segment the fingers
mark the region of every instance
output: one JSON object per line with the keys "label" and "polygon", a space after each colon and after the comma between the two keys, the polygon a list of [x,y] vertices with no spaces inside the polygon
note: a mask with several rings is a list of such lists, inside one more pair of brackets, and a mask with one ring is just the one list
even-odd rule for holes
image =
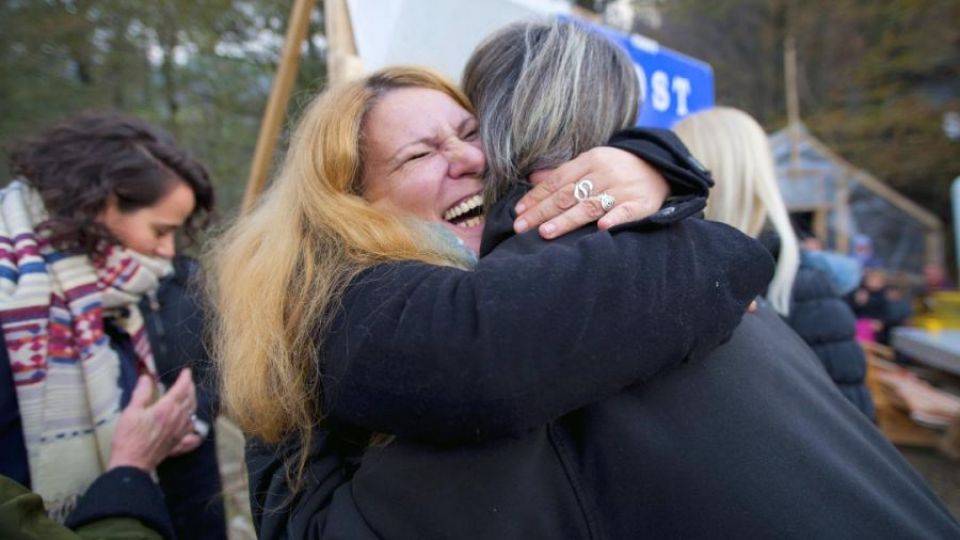
{"label": "fingers", "polygon": [[188,367],[182,371],[173,385],[162,399],[174,401],[180,403],[192,412],[196,409],[196,388],[192,380],[192,373]]}
{"label": "fingers", "polygon": [[540,226],[539,231],[541,236],[546,239],[552,239],[563,235],[579,228],[587,224],[594,222],[606,213],[598,199],[594,197],[583,200],[568,211]]}
{"label": "fingers", "polygon": [[153,385],[151,377],[147,375],[141,375],[138,379],[135,387],[132,393],[128,407],[143,408],[148,406],[153,396]]}
{"label": "fingers", "polygon": [[598,220],[597,224],[598,228],[605,230],[623,224],[641,220],[655,213],[658,209],[642,202],[628,201],[618,204],[605,215]]}
{"label": "fingers", "polygon": [[194,450],[202,443],[203,439],[196,433],[189,433],[180,439],[180,440],[170,451],[168,455],[171,456],[177,456],[185,454]]}
{"label": "fingers", "polygon": [[535,204],[532,208],[519,215],[514,224],[514,228],[517,233],[521,233],[536,227],[557,216],[562,215],[570,209],[578,206],[578,202],[574,196],[572,190],[560,190]]}
{"label": "fingers", "polygon": [[594,155],[588,151],[574,159],[552,169],[542,169],[531,174],[530,179],[534,186],[516,205],[515,211],[519,214],[539,203],[551,195],[562,190],[567,186],[587,175],[594,166]]}
{"label": "fingers", "polygon": [[189,368],[185,368],[180,373],[173,386],[172,385],[166,395],[176,395],[180,397],[185,397],[190,393],[194,393],[194,387],[192,379],[192,373]]}

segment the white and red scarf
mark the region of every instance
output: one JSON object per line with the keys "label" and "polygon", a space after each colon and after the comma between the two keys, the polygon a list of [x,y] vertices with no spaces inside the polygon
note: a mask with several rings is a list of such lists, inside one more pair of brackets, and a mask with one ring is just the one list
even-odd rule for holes
{"label": "white and red scarf", "polygon": [[113,431],[121,410],[120,360],[104,331],[104,315],[111,316],[132,340],[140,371],[156,378],[156,370],[142,315],[137,305],[142,296],[158,287],[160,279],[172,270],[169,262],[149,258],[120,247],[109,247],[96,257],[61,251],[52,246],[41,225],[49,218],[38,193],[20,180],[0,191],[0,323],[14,379],[28,456],[32,489],[41,495],[51,516],[63,520],[76,503],[77,499],[104,470],[108,461]]}

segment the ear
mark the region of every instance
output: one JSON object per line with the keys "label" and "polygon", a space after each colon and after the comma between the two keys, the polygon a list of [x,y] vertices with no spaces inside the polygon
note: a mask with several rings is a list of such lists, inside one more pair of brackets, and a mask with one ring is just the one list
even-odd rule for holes
{"label": "ear", "polygon": [[97,215],[95,220],[96,222],[109,228],[111,223],[115,222],[120,213],[118,198],[112,193],[108,195],[103,207]]}

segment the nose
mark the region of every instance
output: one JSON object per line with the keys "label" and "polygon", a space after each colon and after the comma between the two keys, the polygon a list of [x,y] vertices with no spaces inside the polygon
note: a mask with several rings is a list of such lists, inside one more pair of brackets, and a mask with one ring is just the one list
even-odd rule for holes
{"label": "nose", "polygon": [[162,258],[171,259],[175,256],[175,239],[173,234],[169,234],[162,237],[159,242],[155,251],[155,255]]}
{"label": "nose", "polygon": [[470,142],[457,139],[448,144],[446,152],[449,163],[449,175],[453,178],[458,178],[464,176],[478,176],[482,174],[485,166],[485,157],[481,147],[477,144]]}

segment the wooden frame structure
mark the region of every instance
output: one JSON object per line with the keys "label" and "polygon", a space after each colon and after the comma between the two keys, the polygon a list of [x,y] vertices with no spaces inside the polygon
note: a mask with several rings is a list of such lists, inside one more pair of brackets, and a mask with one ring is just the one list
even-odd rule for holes
{"label": "wooden frame structure", "polygon": [[[264,113],[252,161],[241,209],[242,214],[249,211],[265,188],[287,106],[298,72],[302,46],[307,35],[316,0],[295,0],[291,10],[281,58]],[[346,0],[325,0],[324,5],[325,32],[327,37],[328,81],[331,85],[358,76],[362,71],[362,65],[358,57]]]}
{"label": "wooden frame structure", "polygon": [[789,143],[789,159],[786,171],[786,181],[808,176],[808,172],[800,168],[800,149],[805,144],[833,164],[842,172],[838,175],[835,193],[829,198],[825,191],[826,180],[818,169],[813,175],[820,175],[817,184],[821,196],[815,199],[822,203],[811,206],[788,205],[788,211],[812,211],[814,216],[813,226],[816,237],[826,242],[828,234],[828,216],[830,211],[835,211],[838,218],[834,249],[843,253],[850,252],[850,232],[848,228],[851,218],[849,201],[851,180],[855,181],[920,223],[925,230],[924,263],[944,264],[944,226],[936,216],[869,173],[851,164],[809,133],[800,118],[797,84],[797,68],[795,40],[791,34],[785,40],[784,57],[785,95],[788,123],[785,129]]}

